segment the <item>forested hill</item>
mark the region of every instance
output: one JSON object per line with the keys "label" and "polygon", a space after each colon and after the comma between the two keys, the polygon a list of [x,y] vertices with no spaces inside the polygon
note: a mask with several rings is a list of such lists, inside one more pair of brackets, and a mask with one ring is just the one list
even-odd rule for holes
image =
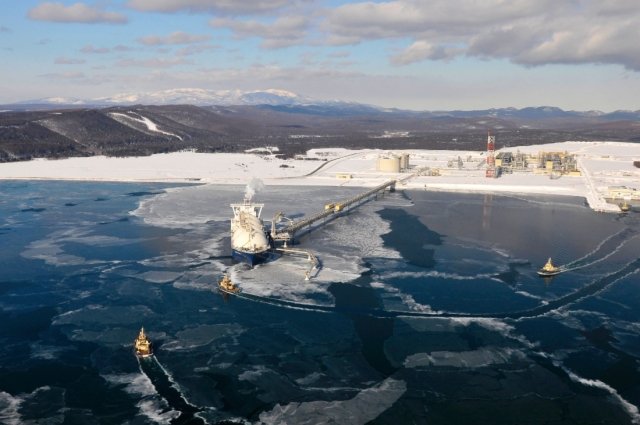
{"label": "forested hill", "polygon": [[485,148],[486,132],[490,130],[497,135],[497,147],[538,144],[571,140],[597,140],[640,141],[640,112],[621,112],[605,114],[569,112],[554,108],[497,109],[478,111],[417,112],[384,109],[355,104],[330,105],[262,105],[216,106],[173,105],[155,106],[79,107],[31,108],[22,105],[21,110],[6,110],[0,113],[0,162],[28,160],[34,158],[57,158],[98,155],[117,156],[138,156],[189,149],[201,152],[237,152],[256,147],[277,146],[283,155],[290,156],[317,147],[375,148],[384,149],[428,149],[481,150]]}

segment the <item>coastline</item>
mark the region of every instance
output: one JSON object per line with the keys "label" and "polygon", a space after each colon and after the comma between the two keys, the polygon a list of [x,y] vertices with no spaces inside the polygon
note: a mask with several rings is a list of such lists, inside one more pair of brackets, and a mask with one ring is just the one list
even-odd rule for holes
{"label": "coastline", "polygon": [[[0,163],[0,180],[55,180],[121,182],[151,182],[229,185],[244,185],[253,178],[260,178],[265,185],[371,187],[392,179],[397,179],[400,189],[444,191],[448,192],[540,194],[584,197],[594,211],[619,212],[619,207],[604,200],[608,187],[625,186],[640,190],[640,169],[633,167],[633,161],[640,160],[640,145],[620,142],[564,142],[553,144],[504,148],[495,152],[515,152],[534,155],[540,152],[563,152],[575,155],[581,174],[577,176],[564,176],[553,178],[546,174],[530,171],[505,174],[498,178],[486,178],[482,164],[484,152],[478,151],[411,150],[395,151],[409,154],[410,166],[406,171],[399,173],[376,171],[376,159],[386,151],[377,150],[313,149],[304,156],[286,160],[276,156],[277,152],[267,154],[249,153],[210,153],[178,152],[140,157],[117,158],[100,156],[51,160],[37,159],[25,162]],[[415,172],[429,169],[438,170],[439,175],[423,175]],[[458,166],[451,167],[454,160]]]}

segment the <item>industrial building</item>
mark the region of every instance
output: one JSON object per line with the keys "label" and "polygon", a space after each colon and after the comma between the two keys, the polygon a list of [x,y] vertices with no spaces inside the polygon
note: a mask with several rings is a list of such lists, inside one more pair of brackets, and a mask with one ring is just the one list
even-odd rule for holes
{"label": "industrial building", "polygon": [[580,176],[581,174],[576,161],[575,155],[564,152],[546,152],[542,151],[538,153],[537,162],[538,160],[537,172],[547,173],[551,174],[556,173],[563,175],[571,175]]}
{"label": "industrial building", "polygon": [[[438,167],[427,167],[421,175],[436,176],[445,175],[468,175],[481,172],[488,178],[497,178],[504,174],[521,173],[529,173],[544,174],[554,179],[564,176],[581,176],[576,155],[566,152],[541,151],[537,153],[504,151],[496,151],[496,136],[489,131],[486,141],[486,151],[473,155],[459,155],[455,157],[450,157]],[[388,152],[378,155],[375,171],[389,173],[401,173],[410,168],[408,153]],[[416,160],[420,161],[421,157],[417,156]],[[343,175],[338,178],[347,178]]]}
{"label": "industrial building", "polygon": [[507,173],[511,173],[515,171],[522,172],[529,171],[528,166],[529,166],[528,155],[521,153],[518,151],[515,155],[511,152],[501,152],[497,154],[495,161],[495,165],[500,168],[502,172]]}
{"label": "industrial building", "polygon": [[606,198],[613,200],[640,200],[640,190],[632,188],[625,186],[608,186],[608,194]]}

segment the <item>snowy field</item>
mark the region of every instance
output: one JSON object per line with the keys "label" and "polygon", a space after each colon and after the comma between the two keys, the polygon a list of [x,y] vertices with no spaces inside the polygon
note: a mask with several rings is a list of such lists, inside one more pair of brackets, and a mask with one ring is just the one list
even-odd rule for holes
{"label": "snowy field", "polygon": [[[419,150],[395,151],[410,154],[410,170],[402,173],[388,173],[376,171],[376,159],[385,151],[375,150],[317,149],[308,151],[306,156],[286,160],[278,158],[276,148],[267,148],[246,153],[216,154],[181,152],[140,157],[119,158],[97,157],[50,160],[39,159],[31,161],[0,164],[0,179],[46,179],[145,182],[196,182],[220,185],[235,184],[244,185],[254,177],[260,178],[266,185],[281,185],[371,187],[391,179],[401,179],[424,167],[440,170],[440,176],[414,176],[401,183],[401,188],[414,189],[494,193],[551,194],[585,197],[591,207],[599,211],[619,212],[618,207],[604,202],[608,186],[626,186],[640,190],[640,169],[633,166],[633,161],[640,160],[640,144],[613,142],[564,142],[553,144],[507,148],[502,151],[536,154],[540,151],[567,152],[576,155],[583,176],[563,176],[555,180],[544,174],[524,173],[506,174],[496,179],[485,178],[482,160],[486,157],[484,152],[472,151]],[[463,167],[458,170],[457,163],[459,157],[463,162]]]}

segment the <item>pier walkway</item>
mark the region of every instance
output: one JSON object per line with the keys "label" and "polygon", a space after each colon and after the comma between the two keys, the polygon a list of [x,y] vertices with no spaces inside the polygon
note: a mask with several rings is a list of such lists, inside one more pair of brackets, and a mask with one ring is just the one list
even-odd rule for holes
{"label": "pier walkway", "polygon": [[606,201],[599,193],[587,168],[583,165],[580,157],[578,157],[577,164],[581,172],[585,179],[587,188],[586,199],[589,207],[598,212],[611,212],[616,213],[621,212],[621,208],[617,206],[606,202]]}
{"label": "pier walkway", "polygon": [[429,171],[430,167],[421,167],[399,179],[392,179],[354,197],[341,202],[331,203],[325,205],[325,209],[309,217],[296,221],[281,229],[276,230],[274,225],[270,234],[274,241],[281,241],[285,243],[289,242],[294,239],[295,234],[305,228],[308,228],[315,223],[321,220],[336,216],[354,206],[357,206],[372,198],[376,198],[379,194],[383,194],[387,189],[391,192],[395,191],[396,185],[399,184],[404,185],[411,178],[425,174]]}
{"label": "pier walkway", "polygon": [[354,197],[341,202],[326,204],[324,210],[306,218],[296,221],[281,229],[273,229],[271,235],[274,241],[283,241],[285,244],[293,239],[296,233],[305,228],[308,228],[315,223],[321,220],[339,215],[353,206],[356,206],[372,198],[376,198],[378,194],[382,194],[387,190],[394,191],[397,180],[390,180],[376,187]]}

